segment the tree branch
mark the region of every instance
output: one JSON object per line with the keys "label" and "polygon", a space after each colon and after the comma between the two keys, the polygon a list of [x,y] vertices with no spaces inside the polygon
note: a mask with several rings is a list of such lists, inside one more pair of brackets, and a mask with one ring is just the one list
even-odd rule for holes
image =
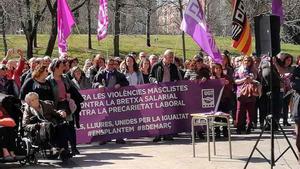
{"label": "tree branch", "polygon": [[37,13],[35,18],[34,29],[36,29],[38,25],[38,24],[46,10],[48,5],[46,4],[43,9],[41,13],[39,13],[41,14]]}
{"label": "tree branch", "polygon": [[83,0],[82,2],[75,7],[74,8],[73,7],[71,11],[73,12],[77,10],[85,4],[87,0]]}
{"label": "tree branch", "polygon": [[[50,12],[52,16],[55,15],[55,10],[53,6],[55,5],[52,6],[51,0],[46,0],[47,5]],[[56,2],[55,1],[55,3],[56,3]]]}

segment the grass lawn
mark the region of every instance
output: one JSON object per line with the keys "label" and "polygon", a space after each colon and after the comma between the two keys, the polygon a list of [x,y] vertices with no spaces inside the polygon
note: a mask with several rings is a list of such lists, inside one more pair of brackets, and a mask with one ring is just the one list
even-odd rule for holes
{"label": "grass lawn", "polygon": [[[125,55],[132,51],[138,52],[145,51],[149,54],[155,54],[159,55],[163,53],[165,49],[170,48],[174,50],[176,55],[182,57],[182,43],[180,35],[155,35],[151,36],[151,47],[146,47],[146,36],[142,35],[120,35],[120,51],[121,55]],[[68,38],[69,50],[69,54],[74,57],[78,57],[81,63],[87,58],[89,58],[92,54],[101,53],[108,56],[113,54],[113,36],[109,36],[104,40],[99,43],[96,39],[96,35],[92,35],[92,42],[93,50],[87,50],[87,35],[73,35]],[[26,49],[26,41],[24,35],[8,35],[8,48],[19,48]],[[221,51],[228,50],[235,55],[239,54],[235,49],[231,47],[231,37],[217,37],[216,42]],[[49,37],[49,35],[42,34],[44,35],[38,35],[38,46],[40,47],[34,50],[34,55],[43,56],[46,48]],[[198,54],[199,48],[189,36],[186,36],[186,46],[187,58],[191,58],[193,55]],[[282,44],[281,48],[283,52],[287,52],[295,56],[300,55],[300,45]],[[3,42],[0,43],[1,57],[3,56]],[[57,44],[53,53],[53,56],[57,56]],[[254,41],[253,43],[253,50],[254,48]]]}

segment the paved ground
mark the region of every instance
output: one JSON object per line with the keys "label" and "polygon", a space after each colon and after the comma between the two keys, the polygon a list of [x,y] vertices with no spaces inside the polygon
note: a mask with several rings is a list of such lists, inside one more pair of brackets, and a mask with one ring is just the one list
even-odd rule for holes
{"label": "paved ground", "polygon": [[[192,158],[192,147],[190,137],[184,134],[177,138],[173,142],[152,143],[152,139],[148,138],[145,138],[133,140],[127,140],[127,144],[123,145],[118,145],[112,142],[106,145],[99,146],[95,144],[93,145],[80,145],[81,155],[78,156],[72,159],[66,164],[61,164],[60,161],[40,160],[39,164],[35,166],[28,166],[22,167],[18,164],[0,164],[0,168],[4,169],[9,168],[84,168],[123,169],[195,169],[241,169],[243,168],[254,145],[258,137],[259,129],[252,133],[254,134],[246,135],[233,135],[233,159],[229,159],[228,145],[226,141],[221,139],[217,141],[217,155],[212,157],[210,163],[207,158],[207,144],[205,140],[199,141],[198,139],[196,146],[196,157]],[[286,154],[276,163],[275,169],[298,169],[300,168],[291,150],[288,150]],[[271,167],[256,151],[248,167],[250,169],[266,169]],[[279,153],[284,151],[288,145],[282,135],[279,135],[275,141],[275,158],[278,157]],[[268,158],[270,155],[270,141],[269,137],[266,133],[259,144],[259,148]],[[286,131],[293,146],[296,144],[292,134],[292,128],[290,128]]]}

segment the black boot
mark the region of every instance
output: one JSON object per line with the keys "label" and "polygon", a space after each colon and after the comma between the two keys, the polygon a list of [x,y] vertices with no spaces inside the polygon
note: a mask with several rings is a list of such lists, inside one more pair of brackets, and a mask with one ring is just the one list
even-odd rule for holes
{"label": "black boot", "polygon": [[205,138],[203,133],[205,132],[202,131],[198,131],[197,134],[200,140],[204,140]]}
{"label": "black boot", "polygon": [[251,126],[248,126],[246,129],[246,134],[251,134]]}
{"label": "black boot", "polygon": [[224,138],[228,138],[228,131],[227,127],[224,126],[222,131]]}
{"label": "black boot", "polygon": [[215,127],[215,136],[216,138],[220,138],[221,136],[220,131],[221,133],[220,128],[221,127]]}

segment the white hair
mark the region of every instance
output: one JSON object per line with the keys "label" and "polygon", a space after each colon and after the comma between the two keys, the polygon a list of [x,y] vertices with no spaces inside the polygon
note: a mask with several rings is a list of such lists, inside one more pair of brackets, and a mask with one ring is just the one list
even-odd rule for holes
{"label": "white hair", "polygon": [[149,56],[149,60],[153,60],[151,59],[156,58],[158,59],[159,57],[153,54]]}
{"label": "white hair", "polygon": [[174,56],[174,52],[170,49],[168,49],[164,52],[164,56],[165,56],[169,55]]}
{"label": "white hair", "polygon": [[39,98],[38,94],[35,92],[28,92],[30,93],[26,94],[25,99],[24,99],[27,104],[30,105],[30,101],[32,98],[33,97]]}
{"label": "white hair", "polygon": [[43,59],[44,60],[50,60],[52,59],[48,56],[44,56]]}

